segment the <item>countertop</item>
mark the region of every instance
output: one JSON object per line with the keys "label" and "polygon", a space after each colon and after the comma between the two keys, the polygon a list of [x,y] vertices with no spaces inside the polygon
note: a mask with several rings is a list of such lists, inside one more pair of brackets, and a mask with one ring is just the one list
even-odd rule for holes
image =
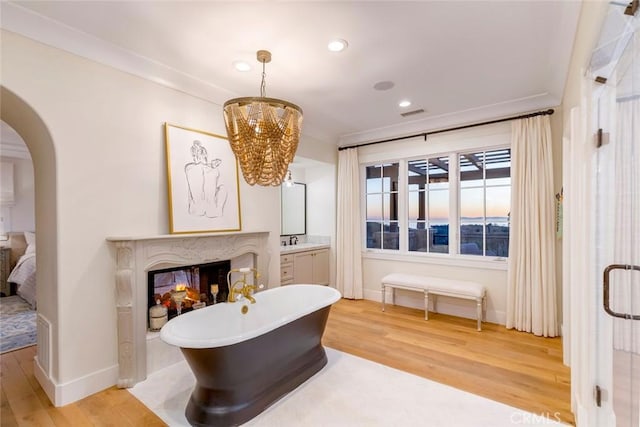
{"label": "countertop", "polygon": [[299,252],[312,250],[319,249],[330,248],[330,245],[325,243],[301,243],[293,245],[280,246],[280,254],[286,254]]}

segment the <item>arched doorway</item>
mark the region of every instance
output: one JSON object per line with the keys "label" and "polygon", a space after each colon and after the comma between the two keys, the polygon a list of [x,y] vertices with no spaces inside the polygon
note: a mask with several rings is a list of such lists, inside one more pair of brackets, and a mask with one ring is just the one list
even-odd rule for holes
{"label": "arched doorway", "polygon": [[24,100],[4,86],[0,86],[0,119],[13,128],[24,141],[30,151],[34,170],[35,192],[35,216],[38,266],[36,275],[38,302],[37,332],[38,336],[38,350],[34,368],[34,374],[52,402],[56,402],[53,385],[58,375],[58,338],[57,334],[58,312],[58,303],[57,220],[56,159],[53,141],[47,127],[37,112]]}

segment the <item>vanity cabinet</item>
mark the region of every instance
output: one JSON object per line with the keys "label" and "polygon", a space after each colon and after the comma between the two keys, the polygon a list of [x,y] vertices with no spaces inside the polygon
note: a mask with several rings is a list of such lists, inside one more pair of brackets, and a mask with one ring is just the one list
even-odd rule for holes
{"label": "vanity cabinet", "polygon": [[328,285],[330,280],[329,277],[329,248],[321,248],[323,249],[302,250],[286,254],[281,254],[281,285],[296,284],[315,284]]}
{"label": "vanity cabinet", "polygon": [[286,285],[294,283],[294,277],[293,273],[294,269],[293,261],[294,263],[294,258],[293,254],[284,254],[280,256],[281,276],[281,284]]}
{"label": "vanity cabinet", "polygon": [[320,249],[318,250],[300,252],[294,254],[294,283],[314,284],[329,285],[329,249]]}

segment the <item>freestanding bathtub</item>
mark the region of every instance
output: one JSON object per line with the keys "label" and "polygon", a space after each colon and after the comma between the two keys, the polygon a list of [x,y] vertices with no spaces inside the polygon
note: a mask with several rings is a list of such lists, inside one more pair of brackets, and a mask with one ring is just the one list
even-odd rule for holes
{"label": "freestanding bathtub", "polygon": [[160,334],[162,340],[169,344],[179,346],[196,378],[196,385],[185,411],[187,419],[194,426],[229,426],[242,424],[260,413],[284,395],[293,390],[325,366],[328,361],[321,340],[331,305],[340,299],[340,293],[331,287],[316,285],[287,285],[254,294],[256,303],[252,304],[245,299],[234,303],[223,303],[192,311],[174,318],[164,325]]}

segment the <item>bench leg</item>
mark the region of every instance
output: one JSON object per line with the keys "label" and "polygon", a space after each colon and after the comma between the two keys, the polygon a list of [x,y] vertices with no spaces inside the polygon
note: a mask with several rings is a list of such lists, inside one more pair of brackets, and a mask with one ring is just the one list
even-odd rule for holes
{"label": "bench leg", "polygon": [[384,313],[385,309],[385,286],[383,283],[381,288],[382,292],[381,300],[382,306],[382,310]]}
{"label": "bench leg", "polygon": [[428,320],[429,299],[429,293],[425,290],[424,294],[425,312],[425,320]]}
{"label": "bench leg", "polygon": [[391,293],[392,301],[392,305],[393,305],[397,304],[395,302],[395,287],[391,287]]}
{"label": "bench leg", "polygon": [[482,297],[482,318],[483,322],[486,317],[486,308],[487,304],[486,299],[486,295]]}
{"label": "bench leg", "polygon": [[481,324],[483,316],[483,299],[485,298],[478,298],[477,301],[477,330],[481,332]]}

